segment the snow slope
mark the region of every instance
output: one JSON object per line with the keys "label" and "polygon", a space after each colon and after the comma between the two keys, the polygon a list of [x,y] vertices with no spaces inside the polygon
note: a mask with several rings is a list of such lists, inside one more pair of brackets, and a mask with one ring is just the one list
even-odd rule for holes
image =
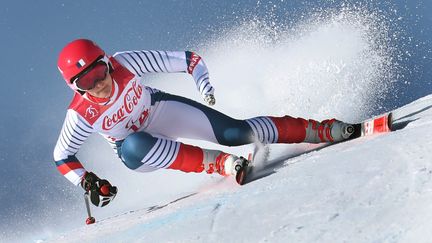
{"label": "snow slope", "polygon": [[[397,131],[387,134],[359,139],[331,146],[283,161],[274,169],[275,173],[241,187],[236,185],[231,178],[222,179],[176,200],[163,202],[155,206],[128,212],[124,214],[99,220],[97,224],[81,227],[46,241],[87,242],[96,241],[111,242],[301,242],[430,242],[432,235],[430,220],[432,216],[432,156],[430,152],[432,145],[430,128],[432,124],[432,94],[395,111],[394,117]],[[276,145],[271,147],[271,159],[286,154],[284,146]]]}

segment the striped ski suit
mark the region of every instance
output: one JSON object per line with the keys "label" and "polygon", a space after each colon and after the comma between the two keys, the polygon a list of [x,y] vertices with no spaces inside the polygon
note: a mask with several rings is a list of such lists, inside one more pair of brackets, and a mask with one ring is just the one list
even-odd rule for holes
{"label": "striped ski suit", "polygon": [[146,73],[162,73],[183,72],[191,74],[202,97],[214,93],[214,89],[210,83],[208,70],[202,58],[193,52],[143,51],[128,51],[114,54],[110,59],[113,69],[111,73],[113,84],[111,99],[105,103],[98,103],[90,100],[88,96],[76,93],[67,111],[64,123],[54,150],[54,160],[59,171],[75,185],[79,185],[86,170],[76,155],[80,147],[91,134],[96,132],[102,135],[110,144],[127,167],[135,171],[146,172],[161,168],[177,169],[187,172],[200,172],[205,170],[203,163],[214,158],[211,151],[176,141],[177,138],[186,138],[199,139],[229,146],[243,145],[257,140],[266,143],[289,143],[306,141],[317,142],[323,141],[323,137],[310,139],[311,122],[300,118],[285,117],[257,117],[245,120],[237,120],[199,103],[186,98],[167,93],[145,86]]}

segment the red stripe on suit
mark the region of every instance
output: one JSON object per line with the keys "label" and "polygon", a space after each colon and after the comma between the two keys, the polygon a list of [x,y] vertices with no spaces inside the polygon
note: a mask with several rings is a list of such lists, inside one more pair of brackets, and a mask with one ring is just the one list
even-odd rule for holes
{"label": "red stripe on suit", "polygon": [[63,176],[64,175],[71,171],[75,169],[79,169],[83,168],[82,164],[78,162],[68,162],[61,165],[57,166],[57,168],[60,172]]}
{"label": "red stripe on suit", "polygon": [[308,126],[308,122],[304,119],[300,118],[295,118],[288,116],[282,117],[269,117],[274,123],[278,131],[278,143],[300,143],[304,141],[306,136],[306,127]]}
{"label": "red stripe on suit", "polygon": [[171,169],[180,170],[186,172],[201,172],[204,170],[203,159],[204,157],[202,149],[198,147],[190,145],[182,144],[181,143],[180,148],[178,154],[175,160],[168,168]]}

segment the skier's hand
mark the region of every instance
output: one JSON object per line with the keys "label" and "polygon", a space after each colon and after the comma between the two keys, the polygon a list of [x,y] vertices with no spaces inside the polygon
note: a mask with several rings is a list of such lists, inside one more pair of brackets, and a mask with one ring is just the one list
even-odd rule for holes
{"label": "skier's hand", "polygon": [[216,101],[215,102],[215,98],[213,94],[208,94],[204,96],[204,100],[209,106],[213,106],[214,105]]}
{"label": "skier's hand", "polygon": [[101,207],[105,206],[114,199],[117,193],[117,187],[111,185],[107,180],[101,179],[91,172],[86,172],[81,182],[81,185],[85,191],[89,192],[91,202],[96,206]]}

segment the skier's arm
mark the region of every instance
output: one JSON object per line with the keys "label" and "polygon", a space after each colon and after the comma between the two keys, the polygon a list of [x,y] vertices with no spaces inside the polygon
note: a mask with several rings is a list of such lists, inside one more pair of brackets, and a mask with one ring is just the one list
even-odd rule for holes
{"label": "skier's arm", "polygon": [[208,70],[204,62],[200,56],[193,52],[187,51],[129,51],[125,52],[119,52],[113,55],[119,62],[140,77],[146,73],[160,73],[158,72],[171,73],[186,72],[192,75],[198,90],[206,102],[211,105],[214,104],[214,89],[210,83]]}
{"label": "skier's arm", "polygon": [[80,147],[84,142],[91,134],[93,132],[93,128],[82,118],[73,110],[68,110],[63,126],[55,147],[54,152],[54,160],[56,164],[57,168],[60,172],[64,176],[75,185],[80,185],[83,177],[86,171],[76,156],[75,156],[78,151]]}

